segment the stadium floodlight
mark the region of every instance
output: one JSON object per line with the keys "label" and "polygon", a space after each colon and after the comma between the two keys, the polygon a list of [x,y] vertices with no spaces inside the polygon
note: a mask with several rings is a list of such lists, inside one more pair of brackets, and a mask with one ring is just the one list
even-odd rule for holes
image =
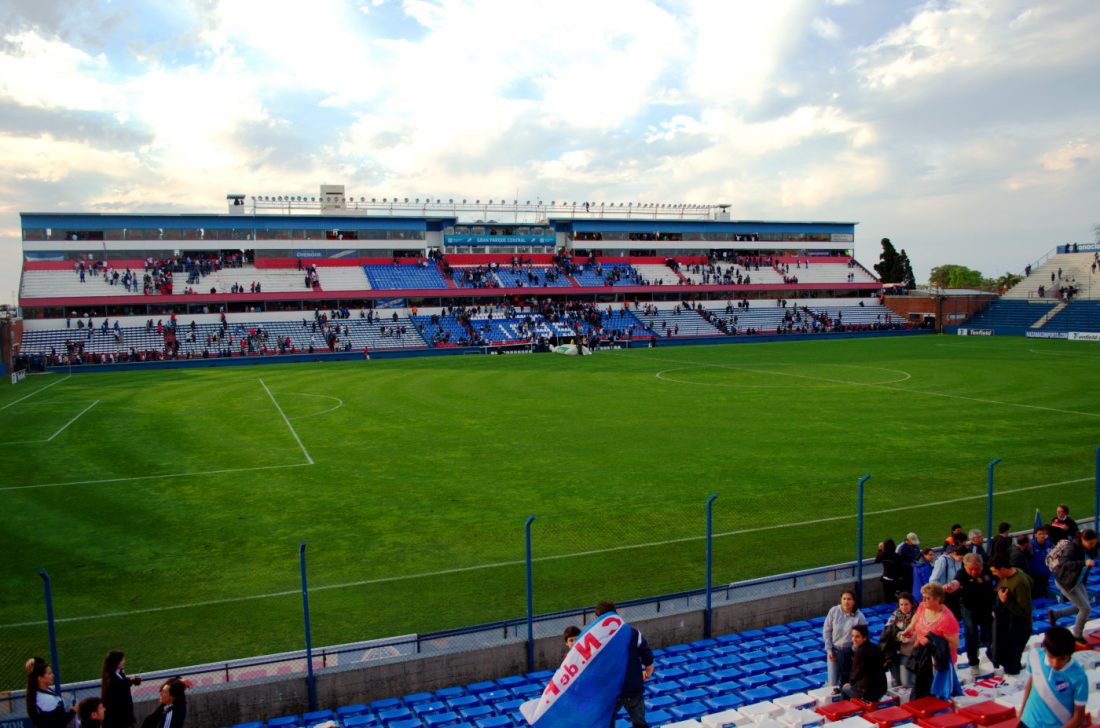
{"label": "stadium floodlight", "polygon": [[409,202],[409,198],[404,198],[404,202],[407,203]]}

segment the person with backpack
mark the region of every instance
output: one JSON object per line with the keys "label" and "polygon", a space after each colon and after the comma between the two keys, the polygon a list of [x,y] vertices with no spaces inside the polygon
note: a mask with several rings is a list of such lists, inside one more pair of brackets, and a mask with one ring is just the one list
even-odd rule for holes
{"label": "person with backpack", "polygon": [[1048,611],[1048,618],[1051,626],[1056,626],[1057,618],[1077,613],[1072,633],[1078,643],[1085,644],[1083,631],[1090,615],[1091,607],[1086,587],[1086,581],[1089,570],[1095,565],[1098,541],[1097,532],[1093,529],[1086,529],[1077,534],[1076,538],[1060,540],[1051,550],[1047,557],[1047,565],[1053,573],[1057,587],[1071,604],[1060,608],[1053,608]]}

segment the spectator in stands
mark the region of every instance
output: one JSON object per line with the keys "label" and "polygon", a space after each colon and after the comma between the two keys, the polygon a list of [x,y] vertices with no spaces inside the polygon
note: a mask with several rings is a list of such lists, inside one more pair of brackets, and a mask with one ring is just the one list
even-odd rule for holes
{"label": "spectator in stands", "polygon": [[576,625],[571,625],[566,627],[563,633],[563,642],[562,659],[564,660],[575,643],[577,637],[580,635],[581,631]]}
{"label": "spectator in stands", "polygon": [[[643,635],[632,627],[628,627],[632,632],[628,652],[626,673],[618,702],[618,706],[612,716],[611,724],[613,728],[616,722],[615,716],[618,712],[618,707],[625,707],[634,728],[646,728],[644,696],[644,681],[651,677],[654,667],[654,656]],[[609,601],[602,601],[595,606],[594,615],[596,619],[606,613],[616,611],[616,605]]]}
{"label": "spectator in stands", "polygon": [[[1010,565],[1031,575],[1031,566],[1030,562],[1031,552],[1031,538],[1026,534],[1022,534],[1016,537],[1014,545],[1009,553],[1009,559]],[[1033,595],[1034,593],[1034,583],[1033,585]]]}
{"label": "spectator in stands", "polygon": [[963,568],[956,577],[959,589],[967,654],[969,662],[971,675],[977,679],[978,674],[979,652],[980,647],[989,648],[992,640],[994,599],[992,577],[986,572],[982,558],[978,554],[970,553],[963,558]]}
{"label": "spectator in stands", "polygon": [[952,548],[966,541],[966,536],[961,524],[953,524],[951,527],[951,533],[945,540],[943,546],[945,550]]}
{"label": "spectator in stands", "polygon": [[174,676],[162,684],[159,693],[159,703],[157,707],[142,723],[142,728],[183,728],[187,710],[186,697],[186,691],[190,682]]}
{"label": "spectator in stands", "polygon": [[1048,536],[1048,527],[1041,526],[1035,530],[1030,543],[1030,551],[1027,570],[1033,581],[1033,599],[1044,598],[1048,595],[1051,572],[1046,562],[1051,546]]}
{"label": "spectator in stands", "polygon": [[909,626],[914,615],[915,603],[912,593],[903,592],[898,595],[897,608],[888,620],[880,638],[880,647],[883,652],[885,666],[889,671],[895,686],[912,687],[912,673],[909,671],[907,661],[913,650],[913,644],[910,638],[903,638],[902,634]]}
{"label": "spectator in stands", "polygon": [[998,527],[998,534],[991,539],[989,550],[990,560],[999,553],[1010,556],[1013,543],[1013,539],[1011,535],[1011,525],[1007,522],[1001,522]]}
{"label": "spectator in stands", "polygon": [[852,668],[850,682],[843,686],[842,693],[849,698],[855,698],[873,703],[878,701],[886,691],[887,687],[882,653],[878,646],[871,642],[867,624],[858,624],[852,628],[851,639],[853,647]]}
{"label": "spectator in stands", "polygon": [[1069,510],[1067,504],[1058,504],[1056,511],[1056,517],[1053,519],[1048,527],[1048,534],[1052,547],[1062,540],[1068,538],[1074,538],[1077,534],[1079,529],[1075,521],[1069,515]]}
{"label": "spectator in stands", "polygon": [[935,583],[943,586],[946,596],[946,604],[958,620],[961,616],[961,598],[958,592],[959,585],[956,578],[963,568],[963,559],[969,551],[965,542],[958,544],[953,550],[947,550],[936,559],[930,579],[930,583]]}
{"label": "spectator in stands", "polygon": [[101,699],[96,697],[89,697],[81,700],[77,706],[77,712],[80,728],[100,728],[104,725],[105,713],[105,708]]}
{"label": "spectator in stands", "polygon": [[990,569],[998,581],[997,596],[994,612],[995,623],[993,645],[989,655],[993,664],[1004,668],[1006,674],[1017,675],[1021,669],[1020,659],[1032,631],[1032,599],[1031,580],[1027,574],[1010,566],[1008,559],[1004,554],[999,554],[991,560]]}
{"label": "spectator in stands", "polygon": [[27,714],[35,728],[61,728],[69,725],[75,712],[73,708],[66,709],[64,699],[54,691],[53,685],[54,677],[52,668],[41,656],[28,659],[25,665],[27,676],[25,695]]}
{"label": "spectator in stands", "polygon": [[1075,651],[1073,635],[1065,628],[1051,627],[1045,634],[1041,648],[1030,650],[1028,662],[1029,677],[1024,690],[1023,706],[1020,712],[1020,725],[1029,728],[1079,728],[1086,724],[1085,710],[1089,691],[1089,681],[1082,666],[1072,659]]}
{"label": "spectator in stands", "polygon": [[841,686],[849,680],[851,671],[852,649],[851,637],[853,628],[858,625],[867,625],[867,620],[856,606],[856,596],[853,590],[843,590],[839,603],[829,610],[823,628],[823,640],[828,662],[828,685],[833,687],[835,693],[839,693]]}
{"label": "spectator in stands", "polygon": [[129,677],[124,673],[125,654],[117,649],[108,652],[104,660],[102,672],[100,697],[107,710],[108,717],[104,723],[104,728],[132,728],[136,724],[131,693],[131,686],[141,684],[142,680],[140,676]]}
{"label": "spectator in stands", "polygon": [[924,585],[930,582],[936,556],[934,550],[930,548],[925,548],[920,551],[919,557],[913,568],[913,589],[914,601],[919,604],[921,598],[921,591]]}
{"label": "spectator in stands", "polygon": [[[1096,530],[1086,529],[1077,534],[1074,540],[1065,540],[1069,546],[1060,545],[1053,547],[1052,555],[1058,562],[1054,571],[1055,582],[1062,594],[1072,603],[1068,606],[1049,610],[1048,615],[1050,625],[1055,626],[1057,618],[1077,613],[1072,635],[1080,643],[1085,644],[1083,631],[1090,614],[1091,606],[1085,584],[1088,572],[1095,564],[1098,540]],[[1059,554],[1059,548],[1063,553]]]}
{"label": "spectator in stands", "polygon": [[888,538],[879,544],[875,561],[882,564],[882,573],[881,577],[882,593],[881,601],[885,603],[895,601],[897,592],[904,591],[904,572],[912,573],[911,568],[902,562],[896,551],[895,541]]}
{"label": "spectator in stands", "polygon": [[967,542],[968,552],[976,554],[982,557],[983,562],[988,562],[989,555],[984,547],[984,537],[980,529],[975,528],[969,531]]}
{"label": "spectator in stands", "polygon": [[[959,624],[950,610],[945,608],[944,600],[946,595],[943,586],[934,582],[925,585],[922,589],[922,600],[909,627],[903,634],[913,640],[915,668],[913,698],[923,697],[932,694],[933,672],[933,653],[946,646],[946,657],[950,664],[942,666],[937,665],[938,670],[954,671],[959,641]],[[938,638],[942,643],[936,642],[934,638]]]}

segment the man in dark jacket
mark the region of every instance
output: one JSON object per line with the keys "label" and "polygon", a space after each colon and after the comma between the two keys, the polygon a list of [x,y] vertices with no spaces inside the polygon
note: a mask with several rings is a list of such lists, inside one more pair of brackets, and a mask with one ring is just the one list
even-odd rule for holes
{"label": "man in dark jacket", "polygon": [[[645,716],[644,693],[644,681],[649,679],[654,670],[654,656],[643,635],[632,627],[627,627],[632,631],[627,660],[627,668],[617,706],[611,720],[611,726],[614,727],[619,707],[625,707],[634,728],[649,728]],[[597,618],[608,612],[617,611],[615,604],[609,601],[603,601],[595,606],[594,614]]]}
{"label": "man in dark jacket", "polygon": [[870,641],[868,627],[864,625],[856,625],[852,631],[853,655],[852,670],[850,682],[841,689],[848,698],[854,698],[873,703],[881,699],[887,688],[883,658],[879,647]]}
{"label": "man in dark jacket", "polygon": [[960,584],[958,592],[961,596],[962,619],[971,676],[977,677],[979,673],[979,650],[982,646],[988,648],[992,640],[992,627],[993,593],[992,578],[985,570],[981,556],[975,553],[969,553],[963,559],[964,568],[956,575],[956,581]]}
{"label": "man in dark jacket", "polygon": [[1085,584],[1088,572],[1095,564],[1098,543],[1097,532],[1092,529],[1084,529],[1071,543],[1059,566],[1054,573],[1056,583],[1059,589],[1072,604],[1058,609],[1051,609],[1047,615],[1053,627],[1057,618],[1076,613],[1076,620],[1072,631],[1076,640],[1080,643],[1084,643],[1083,629],[1089,618],[1091,607]]}

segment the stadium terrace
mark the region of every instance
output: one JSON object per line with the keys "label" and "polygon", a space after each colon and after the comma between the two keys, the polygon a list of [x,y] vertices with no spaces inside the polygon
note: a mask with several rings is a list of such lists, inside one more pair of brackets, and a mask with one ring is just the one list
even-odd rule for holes
{"label": "stadium terrace", "polygon": [[38,370],[47,366],[266,356],[417,352],[441,353],[466,348],[538,350],[579,339],[593,348],[782,335],[881,333],[908,329],[909,321],[882,306],[883,284],[853,257],[856,223],[731,220],[728,205],[355,198],[338,185],[324,185],[318,197],[227,195],[227,214],[21,213],[24,263],[19,298],[24,320],[16,332],[18,364]]}

